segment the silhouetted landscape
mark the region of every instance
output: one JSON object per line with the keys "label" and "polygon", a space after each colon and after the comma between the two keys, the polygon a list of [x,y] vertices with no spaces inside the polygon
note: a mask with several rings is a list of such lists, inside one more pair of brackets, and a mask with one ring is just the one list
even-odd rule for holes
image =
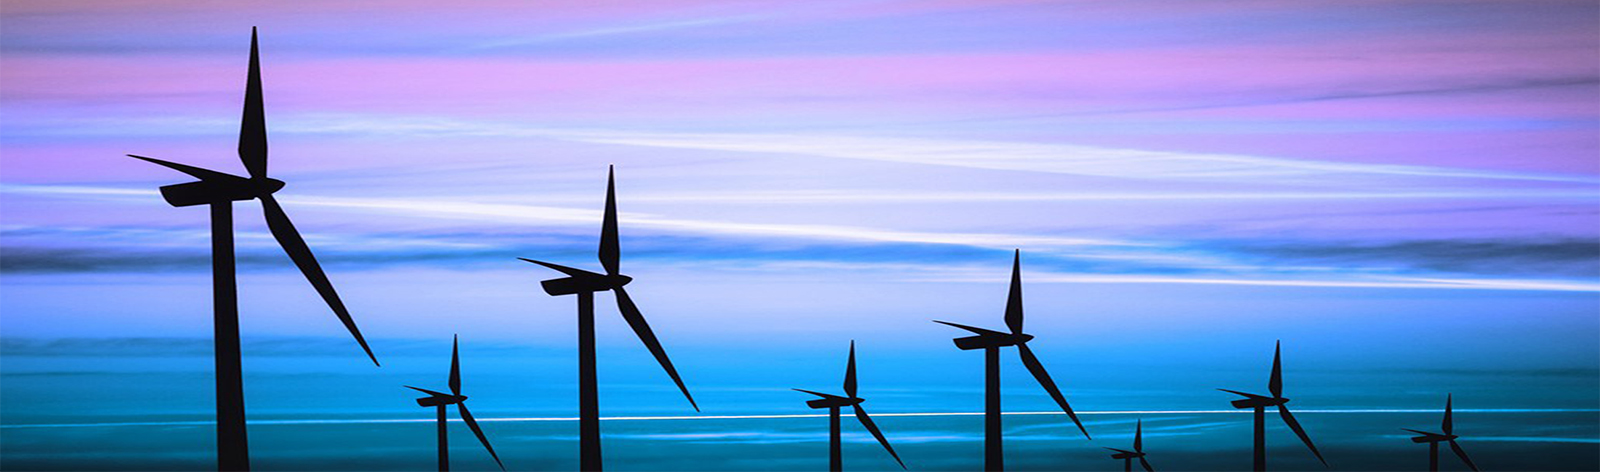
{"label": "silhouetted landscape", "polygon": [[[0,470],[821,470],[1107,470],[1116,460],[1126,470],[1600,470],[1600,172],[1599,3],[1479,1],[1459,2],[1183,4],[1161,2],[748,4],[688,1],[643,5],[397,2],[384,11],[356,4],[8,3],[0,13],[0,311]],[[599,292],[616,301],[618,317],[596,313]],[[443,373],[443,334],[451,333],[449,370]]]}

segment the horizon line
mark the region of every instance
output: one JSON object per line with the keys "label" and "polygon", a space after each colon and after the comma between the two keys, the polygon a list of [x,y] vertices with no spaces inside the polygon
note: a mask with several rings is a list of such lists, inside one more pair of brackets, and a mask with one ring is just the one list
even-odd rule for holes
{"label": "horizon line", "polygon": [[[600,417],[600,421],[667,421],[692,420],[773,419],[828,418],[829,414],[775,414],[771,415],[636,416]],[[0,424],[0,429],[95,427],[178,426],[201,426],[214,425],[215,421],[194,421],[15,424]],[[438,420],[433,418],[384,419],[300,419],[278,420],[249,420],[246,424],[267,425],[355,424],[432,423]],[[1248,409],[1224,410],[1111,410],[1074,412],[1080,415],[1181,414],[1252,414]],[[1321,409],[1317,410],[1295,410],[1296,413],[1325,414],[1381,414],[1442,413],[1444,409]],[[1600,413],[1600,408],[1507,408],[1503,409],[1454,409],[1460,413]],[[913,412],[909,413],[874,413],[879,417],[938,417],[983,416],[985,412]],[[480,422],[576,422],[579,417],[506,417],[502,418],[476,418]],[[1015,416],[1066,415],[1056,411],[1028,411],[1024,412],[1003,412],[1000,414]],[[461,419],[447,419],[451,422],[461,422]]]}

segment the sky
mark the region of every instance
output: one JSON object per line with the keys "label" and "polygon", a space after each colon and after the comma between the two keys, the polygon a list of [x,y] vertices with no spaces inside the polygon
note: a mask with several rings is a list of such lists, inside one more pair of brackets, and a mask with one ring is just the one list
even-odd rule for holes
{"label": "sky", "polygon": [[[553,274],[517,256],[593,269],[608,164],[616,168],[624,271],[637,279],[629,288],[689,383],[733,388],[744,379],[787,389],[794,376],[830,380],[849,340],[880,353],[887,370],[912,370],[933,358],[975,369],[979,360],[946,344],[958,333],[929,319],[999,327],[1012,251],[1021,250],[1030,329],[1046,364],[1105,374],[1120,370],[1243,369],[1221,377],[1255,379],[1273,341],[1282,339],[1307,371],[1477,372],[1483,376],[1558,372],[1587,386],[1529,396],[1523,406],[1594,407],[1600,396],[1600,8],[1592,1],[951,1],[767,2],[354,2],[7,1],[0,12],[0,337],[9,342],[6,370],[59,369],[20,361],[77,342],[163,339],[177,350],[210,335],[207,211],[167,206],[155,190],[185,176],[123,156],[132,153],[243,174],[235,153],[250,29],[259,26],[272,175],[289,183],[277,196],[326,268],[379,358],[455,334],[523,354],[573,355],[572,300],[545,296],[536,284]],[[236,212],[242,332],[247,339],[314,339],[355,370],[365,358],[272,240],[254,202],[238,202]],[[640,376],[617,380],[670,388],[601,294],[600,344]],[[1413,396],[1362,405],[1428,407],[1457,384],[1420,387]],[[906,373],[901,380],[940,384],[938,375]],[[900,411],[945,408],[932,400]]]}

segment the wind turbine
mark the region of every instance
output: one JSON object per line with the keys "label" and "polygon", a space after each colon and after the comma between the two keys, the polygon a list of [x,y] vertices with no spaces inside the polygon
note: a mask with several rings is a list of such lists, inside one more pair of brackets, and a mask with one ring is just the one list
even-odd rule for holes
{"label": "wind turbine", "polygon": [[1441,427],[1442,434],[1409,429],[1404,430],[1422,435],[1410,438],[1413,443],[1429,443],[1429,471],[1439,471],[1439,442],[1447,442],[1454,453],[1470,468],[1475,472],[1479,470],[1455,440],[1460,437],[1453,434],[1452,407],[1452,397],[1447,394],[1447,403]]}
{"label": "wind turbine", "polygon": [[1243,399],[1230,402],[1236,408],[1241,409],[1254,408],[1254,454],[1253,471],[1266,471],[1265,432],[1265,408],[1276,406],[1286,425],[1298,436],[1323,465],[1327,468],[1327,463],[1304,430],[1285,405],[1290,400],[1282,396],[1281,355],[1281,341],[1275,347],[1274,360],[1268,386],[1271,397],[1224,389],[1218,390],[1243,396]]}
{"label": "wind turbine", "polygon": [[594,327],[594,293],[609,290],[614,292],[621,315],[675,383],[698,413],[698,407],[654,334],[637,307],[623,288],[633,279],[620,273],[620,254],[614,184],[614,168],[608,168],[608,185],[598,257],[606,273],[600,274],[541,261],[519,258],[524,261],[537,264],[563,273],[566,277],[542,281],[541,286],[551,296],[577,294],[578,305],[580,412],[580,468],[585,471],[602,471],[599,428],[597,382],[595,366]]}
{"label": "wind turbine", "polygon": [[232,217],[233,201],[260,200],[270,232],[374,363],[378,362],[332,285],[304,241],[272,194],[282,188],[286,183],[267,176],[267,145],[256,31],[253,27],[247,86],[238,152],[249,174],[248,178],[137,155],[129,156],[163,166],[199,179],[198,181],[159,187],[164,199],[174,207],[210,205],[211,214],[215,363],[216,373],[218,466],[220,470],[249,470],[243,394]]}
{"label": "wind turbine", "polygon": [[1142,467],[1148,472],[1153,472],[1153,468],[1145,458],[1146,454],[1142,450],[1142,419],[1136,423],[1136,433],[1132,451],[1106,447],[1106,449],[1117,452],[1111,456],[1114,459],[1120,459],[1124,461],[1124,468],[1125,472],[1132,472],[1132,460],[1137,459]]}
{"label": "wind turbine", "polygon": [[807,405],[814,409],[828,409],[830,421],[830,471],[838,472],[842,470],[841,436],[840,413],[842,407],[849,406],[854,409],[854,415],[896,461],[904,469],[905,465],[892,448],[887,440],[864,409],[860,406],[865,400],[857,396],[854,342],[852,340],[843,387],[846,396],[842,397],[803,389],[793,389],[802,392],[811,394],[822,398],[806,401]]}
{"label": "wind turbine", "polygon": [[1005,322],[1009,329],[1009,333],[1000,332],[942,321],[935,322],[969,331],[978,335],[953,339],[956,346],[962,350],[984,349],[986,358],[985,471],[1003,471],[999,363],[999,351],[1001,347],[1016,346],[1022,362],[1039,383],[1088,438],[1088,433],[1040,362],[1026,344],[1035,337],[1023,333],[1023,314],[1020,273],[1020,249],[1015,254],[1009,294],[1005,315]]}
{"label": "wind turbine", "polygon": [[409,386],[405,387],[430,395],[415,400],[421,407],[435,407],[437,412],[438,460],[439,471],[444,472],[449,470],[446,407],[453,404],[457,406],[459,415],[476,436],[502,470],[506,469],[464,403],[468,397],[461,394],[461,386],[458,347],[458,337],[453,338],[451,367],[448,382],[450,394]]}

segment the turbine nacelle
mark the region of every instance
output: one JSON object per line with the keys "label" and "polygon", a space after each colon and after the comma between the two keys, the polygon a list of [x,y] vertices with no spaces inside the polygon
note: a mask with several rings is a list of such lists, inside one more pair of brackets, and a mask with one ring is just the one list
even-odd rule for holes
{"label": "turbine nacelle", "polygon": [[249,179],[241,177],[229,176],[233,179],[213,179],[163,186],[159,189],[164,199],[172,206],[181,207],[227,202],[252,200],[264,195],[271,195],[285,186],[283,181],[271,178]]}
{"label": "turbine nacelle", "polygon": [[423,407],[433,407],[463,403],[469,397],[462,395],[431,395],[429,396],[416,399],[416,402]]}
{"label": "turbine nacelle", "polygon": [[973,350],[1013,346],[1022,345],[1032,340],[1034,336],[1026,334],[1015,334],[994,332],[993,334],[984,334],[953,339],[955,344],[960,350]]}
{"label": "turbine nacelle", "polygon": [[1147,456],[1142,452],[1130,451],[1113,448],[1105,448],[1117,453],[1112,455],[1112,459],[1135,459]]}
{"label": "turbine nacelle", "polygon": [[1245,396],[1246,398],[1230,402],[1234,407],[1239,409],[1266,408],[1284,405],[1290,401],[1290,398],[1280,397],[1271,397],[1247,394],[1229,391],[1229,392]]}
{"label": "turbine nacelle", "polygon": [[823,397],[815,400],[810,400],[806,402],[807,406],[813,409],[825,409],[839,407],[839,408],[852,406],[862,404],[865,400],[861,398],[844,397],[822,394],[807,391],[805,392]]}
{"label": "turbine nacelle", "polygon": [[631,277],[619,274],[615,275],[606,275],[583,271],[582,273],[567,277],[542,281],[541,286],[551,296],[569,295],[578,293],[607,291],[622,287],[633,281]]}
{"label": "turbine nacelle", "polygon": [[1416,433],[1420,435],[1415,437],[1410,438],[1413,443],[1436,443],[1453,441],[1461,436],[1450,434],[1441,434],[1408,429],[1405,429],[1405,431]]}

